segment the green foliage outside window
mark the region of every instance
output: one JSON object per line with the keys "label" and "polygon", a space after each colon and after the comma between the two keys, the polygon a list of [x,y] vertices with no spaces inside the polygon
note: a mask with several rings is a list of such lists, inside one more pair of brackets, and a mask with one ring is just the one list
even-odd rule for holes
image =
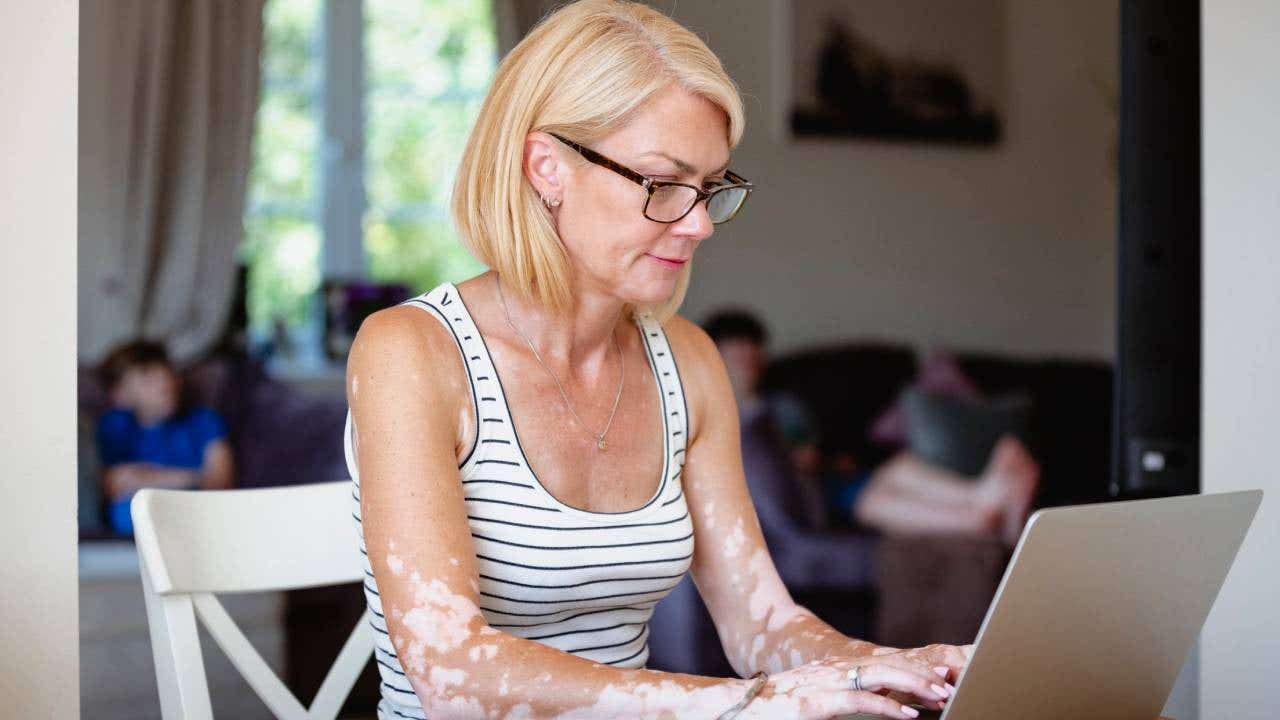
{"label": "green foliage outside window", "polygon": [[365,0],[366,89],[366,185],[368,205],[364,220],[366,256],[371,279],[403,282],[420,293],[445,280],[457,281],[484,269],[461,245],[448,220],[447,205],[458,160],[496,66],[496,43],[492,5],[489,0],[445,1]]}
{"label": "green foliage outside window", "polygon": [[[496,34],[491,0],[364,0],[365,93],[362,102],[365,131],[365,187],[364,246],[370,279],[382,282],[402,282],[418,293],[446,280],[460,280],[484,269],[460,244],[447,216],[447,203],[460,153],[496,66]],[[247,295],[251,329],[260,338],[278,321],[291,328],[319,320],[310,316],[321,277],[322,228],[319,223],[321,103],[323,62],[320,38],[323,0],[268,0],[266,5],[261,90],[255,129],[242,259],[250,267]]]}
{"label": "green foliage outside window", "polygon": [[255,123],[244,240],[240,257],[249,267],[247,304],[253,333],[262,337],[276,320],[293,327],[305,322],[320,279],[320,232],[317,213],[319,179],[317,174],[320,124],[321,59],[319,55],[320,0],[268,0],[265,9],[259,105]]}

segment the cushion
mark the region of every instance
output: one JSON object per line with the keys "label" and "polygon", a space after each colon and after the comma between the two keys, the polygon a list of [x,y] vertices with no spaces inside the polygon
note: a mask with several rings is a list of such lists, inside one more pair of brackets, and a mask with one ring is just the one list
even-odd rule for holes
{"label": "cushion", "polygon": [[[964,373],[955,357],[947,351],[938,350],[931,353],[912,385],[928,392],[960,400],[975,401],[981,399],[982,395],[976,384]],[[877,443],[893,445],[905,445],[908,441],[907,420],[900,395],[873,420],[870,432],[870,439]]]}
{"label": "cushion", "polygon": [[1021,394],[991,400],[967,401],[913,387],[904,391],[902,400],[907,422],[908,445],[913,454],[928,462],[966,476],[976,476],[982,472],[996,443],[1002,435],[1012,434],[1025,442],[1031,407],[1030,400]]}

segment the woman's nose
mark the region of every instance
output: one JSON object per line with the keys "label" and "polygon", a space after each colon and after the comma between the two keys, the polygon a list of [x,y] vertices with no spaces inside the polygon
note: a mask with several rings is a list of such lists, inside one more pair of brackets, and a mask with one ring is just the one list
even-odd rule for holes
{"label": "woman's nose", "polygon": [[711,235],[714,231],[714,225],[710,219],[706,201],[700,201],[682,218],[674,224],[674,230],[679,234],[701,240]]}

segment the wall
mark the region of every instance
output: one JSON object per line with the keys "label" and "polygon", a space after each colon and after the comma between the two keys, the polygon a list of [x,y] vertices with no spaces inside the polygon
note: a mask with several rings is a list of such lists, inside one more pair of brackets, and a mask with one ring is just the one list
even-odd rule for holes
{"label": "wall", "polygon": [[1280,476],[1275,469],[1276,427],[1280,412],[1280,205],[1280,146],[1276,130],[1280,117],[1280,86],[1273,71],[1280,58],[1280,5],[1272,0],[1218,0],[1203,3],[1204,322],[1203,443],[1203,488],[1208,493],[1262,487],[1267,495],[1201,637],[1201,718],[1275,718],[1274,668],[1280,667],[1280,614],[1276,609],[1280,578],[1276,549],[1280,544]]}
{"label": "wall", "polygon": [[26,3],[0,2],[0,137],[6,138],[0,172],[0,267],[6,270],[0,293],[5,352],[0,353],[1,394],[7,407],[0,417],[0,495],[11,504],[0,527],[0,609],[0,716],[16,718],[74,718],[78,717],[75,479],[75,369],[77,0],[46,0]]}
{"label": "wall", "polygon": [[926,347],[940,343],[971,349],[1108,358],[1114,355],[1117,191],[1113,153],[1117,125],[1104,87],[1118,86],[1119,0],[1007,2],[1005,8],[1005,136],[993,149],[846,141],[787,141],[781,126],[789,67],[788,0],[655,1],[701,35],[718,54],[747,97],[749,133],[735,154],[734,167],[758,184],[748,209],[704,244],[695,260],[695,277],[683,313],[696,321],[724,302],[742,302],[764,314],[779,349],[840,337],[883,337]]}

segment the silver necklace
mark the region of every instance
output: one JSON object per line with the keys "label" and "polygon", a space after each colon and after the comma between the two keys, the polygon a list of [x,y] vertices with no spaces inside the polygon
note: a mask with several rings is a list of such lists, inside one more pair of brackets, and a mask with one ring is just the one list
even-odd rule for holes
{"label": "silver necklace", "polygon": [[512,321],[502,292],[499,274],[495,273],[495,280],[507,325],[526,342],[538,363],[544,368],[554,381],[566,405],[580,426],[595,438],[597,450],[604,451],[607,446],[604,437],[610,427],[618,406],[625,378],[625,359],[618,345],[616,334],[616,328],[611,334],[613,344],[619,355],[621,371],[619,384],[612,410],[603,431],[598,434],[591,431],[576,412],[555,373],[545,364],[531,341]]}

